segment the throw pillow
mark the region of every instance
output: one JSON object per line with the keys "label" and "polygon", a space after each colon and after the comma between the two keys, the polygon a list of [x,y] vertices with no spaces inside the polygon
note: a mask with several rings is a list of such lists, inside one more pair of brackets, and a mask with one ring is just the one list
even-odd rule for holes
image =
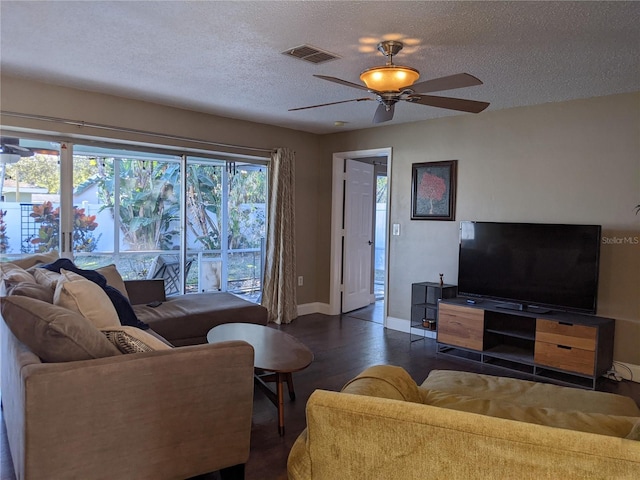
{"label": "throw pillow", "polygon": [[16,265],[12,263],[0,263],[0,278],[6,282],[12,284],[26,282],[35,284],[36,282],[35,278],[28,272],[21,267]]}
{"label": "throw pillow", "polygon": [[125,297],[129,300],[129,298],[124,281],[122,277],[116,268],[115,264],[110,264],[110,265],[96,269],[95,271],[99,273],[105,277],[107,285],[108,285],[116,289]]}
{"label": "throw pillow", "polygon": [[149,325],[139,320],[131,304],[127,298],[115,288],[106,284],[103,289],[111,301],[117,312],[121,324],[138,328],[144,330],[149,329]]}
{"label": "throw pillow", "polygon": [[45,362],[62,362],[86,360],[111,356],[120,354],[119,350],[108,341],[101,332],[80,315],[67,309],[46,303],[34,298],[14,295],[3,299],[1,309],[2,315],[8,327],[16,337]]}
{"label": "throw pillow", "polygon": [[53,300],[54,291],[48,287],[28,282],[23,282],[10,286],[7,290],[6,295],[14,295],[25,296],[37,299],[47,303],[52,304]]}
{"label": "throw pillow", "polygon": [[60,272],[61,269],[69,270],[82,276],[100,286],[108,296],[116,310],[121,324],[137,327],[144,330],[148,329],[150,326],[138,319],[128,299],[119,291],[115,288],[107,284],[105,277],[96,271],[79,269],[68,259],[64,258],[42,267],[55,272]]}
{"label": "throw pillow", "polygon": [[114,328],[108,327],[100,329],[109,341],[123,353],[140,353],[161,350],[171,349],[171,347],[157,338],[147,332],[134,327],[123,326],[119,328]]}
{"label": "throw pillow", "polygon": [[38,268],[33,268],[32,272],[35,279],[38,284],[49,288],[54,291],[61,276],[59,273],[48,270],[44,268]]}
{"label": "throw pillow", "polygon": [[96,328],[114,326],[120,326],[118,315],[110,299],[100,287],[94,283],[77,274],[61,269],[61,277],[57,284],[54,295],[53,304],[63,307],[80,314],[92,323]]}

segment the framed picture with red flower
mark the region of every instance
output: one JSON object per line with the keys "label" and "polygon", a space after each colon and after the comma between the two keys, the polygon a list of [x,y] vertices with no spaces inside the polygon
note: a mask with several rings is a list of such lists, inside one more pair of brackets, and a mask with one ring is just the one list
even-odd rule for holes
{"label": "framed picture with red flower", "polygon": [[451,221],[455,220],[456,187],[457,173],[457,160],[448,160],[450,161],[430,162],[412,164],[412,201],[411,220],[440,220]]}

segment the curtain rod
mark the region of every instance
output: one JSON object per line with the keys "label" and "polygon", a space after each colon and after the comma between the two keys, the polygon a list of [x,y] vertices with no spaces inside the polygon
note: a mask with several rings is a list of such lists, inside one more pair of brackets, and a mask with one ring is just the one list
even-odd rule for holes
{"label": "curtain rod", "polygon": [[61,118],[6,111],[0,111],[0,115],[52,122],[75,126],[93,128],[112,131],[145,135],[164,139],[184,141],[225,148],[229,148],[268,153],[275,151],[275,149],[271,149],[252,147],[215,142],[180,136],[164,134],[135,129],[114,126]]}

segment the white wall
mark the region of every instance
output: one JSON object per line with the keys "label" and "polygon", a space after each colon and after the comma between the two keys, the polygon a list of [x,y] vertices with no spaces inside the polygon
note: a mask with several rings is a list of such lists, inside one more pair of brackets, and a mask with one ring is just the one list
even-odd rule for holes
{"label": "white wall", "polygon": [[[316,249],[318,209],[317,194],[320,157],[318,136],[299,131],[222,117],[140,101],[36,82],[25,79],[3,75],[0,79],[0,104],[3,111],[62,118],[157,133],[249,147],[264,148],[288,147],[296,152],[296,252],[297,274],[305,277],[304,287],[297,287],[298,304],[315,303],[317,295],[316,272]],[[27,131],[46,131],[63,134],[68,138],[83,136],[95,138],[201,148],[205,148],[200,144],[193,144],[138,134],[118,132],[7,116],[1,116],[0,125]],[[242,152],[255,155],[255,151]]]}
{"label": "white wall", "polygon": [[[410,283],[438,279],[438,273],[444,273],[445,282],[457,283],[458,220],[467,220],[601,224],[605,238],[640,237],[640,215],[636,215],[634,206],[640,204],[640,93],[634,93],[469,115],[460,115],[423,122],[379,128],[328,136],[325,141],[325,158],[333,152],[393,147],[393,169],[391,183],[391,223],[401,223],[401,236],[391,236],[389,248],[389,316],[410,319]],[[615,359],[640,365],[640,244],[627,243],[615,244],[602,244],[598,315],[616,318]],[[420,162],[458,159],[457,222],[410,221],[411,181],[411,164]]]}
{"label": "white wall", "polygon": [[[478,115],[460,115],[423,122],[321,136],[141,102],[2,76],[0,98],[3,110],[80,120],[214,141],[260,147],[285,146],[296,150],[297,275],[305,275],[304,287],[298,287],[298,304],[328,303],[329,287],[331,184],[331,160],[333,152],[392,147],[394,155],[389,204],[392,223],[401,223],[401,236],[392,238],[387,250],[390,257],[389,314],[394,317],[410,319],[410,283],[437,279],[440,272],[452,283],[457,277],[457,222],[409,221],[411,163],[458,159],[457,219],[509,221],[592,223],[603,225],[605,237],[613,239],[640,236],[640,215],[635,215],[634,205],[640,204],[640,93],[627,94],[482,113]],[[598,314],[616,318],[615,359],[640,365],[640,245],[608,243],[602,247]],[[83,134],[121,138],[123,134],[3,117],[0,124],[20,128],[41,130],[61,128],[66,135]],[[158,139],[145,139],[154,144]]]}

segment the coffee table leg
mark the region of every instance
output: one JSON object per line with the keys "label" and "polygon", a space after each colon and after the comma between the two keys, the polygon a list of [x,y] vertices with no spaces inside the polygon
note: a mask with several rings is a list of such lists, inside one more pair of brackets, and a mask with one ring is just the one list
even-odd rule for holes
{"label": "coffee table leg", "polygon": [[[288,387],[290,396],[292,400],[295,398],[295,393],[293,393],[293,385],[291,379],[291,373],[279,373],[275,372],[267,375],[254,375],[254,379],[255,385],[261,389],[278,410],[278,430],[280,435],[284,436],[284,388],[283,384],[286,380]],[[275,393],[265,382],[267,381],[276,383]]]}
{"label": "coffee table leg", "polygon": [[295,400],[295,393],[293,384],[292,373],[287,373],[286,376],[286,381],[287,383],[290,400]]}
{"label": "coffee table leg", "polygon": [[284,436],[284,412],[283,389],[283,381],[286,379],[285,374],[277,373],[276,375],[277,397],[278,403],[277,407],[278,411],[278,428],[280,436]]}

